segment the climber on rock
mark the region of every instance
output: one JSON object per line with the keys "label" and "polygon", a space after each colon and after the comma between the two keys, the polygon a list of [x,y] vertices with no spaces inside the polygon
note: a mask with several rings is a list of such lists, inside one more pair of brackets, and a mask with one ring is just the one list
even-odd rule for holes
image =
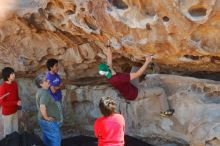
{"label": "climber on rock", "polygon": [[116,73],[113,68],[112,65],[112,52],[110,46],[111,45],[108,45],[107,54],[107,64],[103,63],[98,66],[99,72],[100,75],[105,76],[107,77],[107,81],[116,89],[117,89],[122,96],[127,100],[132,100],[145,98],[155,96],[159,96],[160,102],[160,106],[161,110],[160,115],[163,116],[169,116],[173,114],[174,110],[169,107],[168,100],[166,95],[163,89],[159,87],[147,88],[139,84],[139,78],[145,71],[148,65],[151,61],[152,60],[152,56],[150,55],[145,57],[145,62],[142,66],[141,68],[133,67],[132,68],[130,73]]}

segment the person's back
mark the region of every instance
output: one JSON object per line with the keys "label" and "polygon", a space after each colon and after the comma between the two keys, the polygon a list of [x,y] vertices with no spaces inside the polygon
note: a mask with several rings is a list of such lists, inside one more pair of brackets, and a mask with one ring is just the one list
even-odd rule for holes
{"label": "person's back", "polygon": [[97,119],[94,125],[94,131],[95,135],[98,139],[98,146],[124,146],[124,142],[125,124],[124,117],[121,115],[116,113],[116,104],[112,98],[110,97],[102,97],[100,101],[99,106],[101,112],[104,116],[100,118]]}
{"label": "person's back", "polygon": [[95,131],[98,133],[96,133],[99,138],[99,142],[98,146],[123,146],[124,144],[124,138],[125,124],[123,116],[119,114],[114,114],[106,118],[105,116],[104,116],[98,119],[97,120],[95,124]]}
{"label": "person's back", "polygon": [[138,94],[138,90],[130,81],[130,74],[126,73],[117,73],[114,75],[109,79],[107,79],[108,81],[113,87],[117,89],[124,98],[128,100],[132,100],[136,99],[136,98]]}

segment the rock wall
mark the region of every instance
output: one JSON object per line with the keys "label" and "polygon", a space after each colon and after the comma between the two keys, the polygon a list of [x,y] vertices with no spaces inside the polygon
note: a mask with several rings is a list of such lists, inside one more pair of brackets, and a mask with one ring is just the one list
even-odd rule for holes
{"label": "rock wall", "polygon": [[[64,108],[64,125],[62,129],[63,138],[80,134],[89,135],[93,135],[93,126],[95,119],[101,116],[98,106],[99,101],[101,97],[106,95],[111,96],[117,101],[117,110],[125,117],[126,123],[126,134],[131,135],[155,145],[171,143],[175,143],[179,146],[218,146],[220,143],[219,131],[220,126],[219,119],[220,87],[219,82],[172,75],[166,75],[152,74],[146,76],[142,83],[146,88],[157,87],[161,87],[165,90],[171,105],[175,110],[175,114],[171,117],[160,117],[159,100],[157,97],[151,97],[140,100],[127,102],[119,96],[116,91],[106,84],[78,86],[76,85],[68,85],[65,91],[63,92],[64,96],[63,100]],[[35,93],[37,89],[32,79],[18,79],[20,96],[22,98],[23,106],[22,114],[20,116],[20,129],[34,132],[39,134],[39,127],[36,120],[36,116]],[[0,128],[2,128],[1,121]]]}
{"label": "rock wall", "polygon": [[12,66],[18,71],[25,75],[29,74],[31,75],[45,69],[45,60],[52,57],[59,59],[61,64],[64,77],[71,79],[76,79],[95,76],[97,64],[105,60],[105,47],[107,42],[110,41],[115,53],[115,58],[116,66],[123,65],[122,60],[127,59],[137,63],[142,63],[143,59],[146,54],[156,54],[155,62],[158,64],[163,72],[179,71],[180,72],[219,72],[220,70],[218,66],[220,62],[219,44],[220,0],[194,0],[190,1],[172,0],[158,0],[154,1],[148,0],[51,0],[20,0],[12,5],[14,0],[10,0],[11,4],[9,2],[1,2],[4,9],[1,10],[2,18],[1,16],[0,43],[0,69],[7,65]]}
{"label": "rock wall", "polygon": [[[92,86],[79,87],[69,92],[72,102],[71,106],[76,117],[73,119],[73,123],[80,124],[76,127],[82,127],[83,130],[92,130],[93,123],[96,118],[100,116],[98,108],[98,103],[101,96],[106,95],[114,97],[118,104],[118,111],[123,114],[126,120],[126,133],[133,136],[140,138],[150,143],[159,145],[160,144],[175,142],[178,146],[182,145],[199,146],[216,146],[220,144],[219,139],[219,99],[219,91],[220,87],[218,82],[207,80],[201,80],[193,78],[184,77],[169,75],[157,75],[153,74],[147,76],[143,83],[147,88],[154,87],[160,87],[164,88],[169,99],[170,103],[175,110],[175,115],[171,117],[161,118],[159,115],[159,99],[156,97],[147,98],[142,100],[127,102],[120,98],[117,93],[106,85],[98,86]],[[84,116],[87,117],[84,121]]]}
{"label": "rock wall", "polygon": [[145,54],[155,54],[154,62],[162,73],[196,73],[201,72],[216,73],[220,72],[220,24],[220,0],[122,0],[21,0],[17,1],[11,0],[0,2],[0,69],[6,66],[11,66],[16,70],[16,74],[19,79],[19,86],[24,108],[21,117],[20,128],[30,131],[39,132],[35,115],[36,109],[34,96],[36,89],[33,82],[33,78],[37,73],[46,71],[46,60],[53,57],[59,60],[61,75],[67,88],[64,92],[65,125],[63,127],[64,137],[76,134],[92,134],[92,128],[95,118],[100,116],[97,106],[99,98],[104,95],[112,95],[118,102],[118,109],[125,117],[127,122],[126,133],[155,144],[172,141],[180,145],[205,146],[219,146],[219,116],[218,112],[219,100],[219,82],[168,75],[150,76],[145,80],[150,80],[151,86],[160,86],[165,89],[176,112],[172,118],[159,118],[159,107],[157,98],[151,98],[127,103],[117,95],[115,91],[105,83],[103,79],[98,78],[97,65],[106,60],[106,45],[109,40],[113,50],[114,67],[118,71],[128,71],[132,65],[142,64]]}

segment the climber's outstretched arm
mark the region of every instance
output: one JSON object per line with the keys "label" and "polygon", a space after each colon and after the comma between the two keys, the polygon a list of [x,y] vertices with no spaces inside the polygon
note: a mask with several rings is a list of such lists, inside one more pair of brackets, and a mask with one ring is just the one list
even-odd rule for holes
{"label": "climber's outstretched arm", "polygon": [[112,68],[112,52],[110,46],[107,46],[107,65]]}
{"label": "climber's outstretched arm", "polygon": [[134,73],[130,73],[130,80],[131,80],[135,79],[139,77],[143,74],[151,60],[152,60],[152,58],[150,55],[146,57],[145,62],[142,66],[138,71]]}
{"label": "climber's outstretched arm", "polygon": [[107,50],[108,48],[107,53],[107,66],[108,64],[110,71],[111,69],[112,75],[116,74],[116,73],[113,68],[112,65],[112,52],[110,46],[108,46]]}

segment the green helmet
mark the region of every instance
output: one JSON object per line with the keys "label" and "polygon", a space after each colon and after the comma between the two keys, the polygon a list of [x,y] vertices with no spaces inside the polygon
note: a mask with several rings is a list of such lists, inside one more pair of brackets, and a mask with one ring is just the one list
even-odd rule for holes
{"label": "green helmet", "polygon": [[99,73],[101,75],[105,75],[109,80],[112,76],[112,74],[107,64],[103,63],[104,64],[100,64],[98,67]]}

